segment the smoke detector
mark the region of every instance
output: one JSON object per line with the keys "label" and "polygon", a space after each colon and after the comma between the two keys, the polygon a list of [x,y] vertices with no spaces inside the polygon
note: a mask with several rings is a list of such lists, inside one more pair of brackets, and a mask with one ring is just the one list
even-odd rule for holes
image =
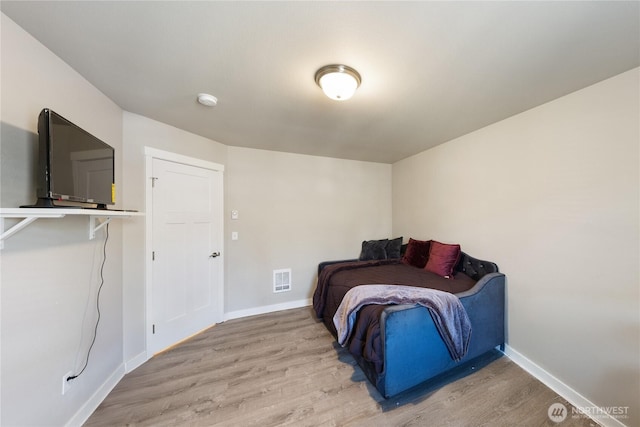
{"label": "smoke detector", "polygon": [[198,102],[203,105],[208,107],[212,107],[216,106],[218,101],[216,97],[212,95],[204,93],[200,93],[197,97]]}

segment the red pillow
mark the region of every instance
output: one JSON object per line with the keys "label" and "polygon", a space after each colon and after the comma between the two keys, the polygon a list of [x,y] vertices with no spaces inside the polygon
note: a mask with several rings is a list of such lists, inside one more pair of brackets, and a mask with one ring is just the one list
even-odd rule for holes
{"label": "red pillow", "polygon": [[410,238],[404,255],[401,262],[405,264],[420,268],[424,268],[427,262],[429,256],[429,252],[430,246],[431,241],[427,241],[415,240]]}
{"label": "red pillow", "polygon": [[448,277],[453,274],[453,270],[460,257],[461,252],[460,245],[456,244],[445,244],[435,241],[431,241],[428,260],[425,267],[425,270],[444,277]]}

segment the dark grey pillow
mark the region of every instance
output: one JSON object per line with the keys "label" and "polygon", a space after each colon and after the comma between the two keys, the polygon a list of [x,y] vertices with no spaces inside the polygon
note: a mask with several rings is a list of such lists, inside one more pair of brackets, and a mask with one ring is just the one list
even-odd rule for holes
{"label": "dark grey pillow", "polygon": [[361,252],[359,258],[360,261],[373,260],[379,260],[401,258],[402,237],[393,239],[387,239],[363,241]]}
{"label": "dark grey pillow", "polygon": [[387,258],[386,246],[389,239],[383,239],[381,240],[377,240],[363,241],[361,251],[359,258],[360,261],[375,260],[383,260]]}
{"label": "dark grey pillow", "polygon": [[386,258],[391,259],[401,258],[401,252],[403,236],[395,239],[388,240],[385,247],[386,253]]}

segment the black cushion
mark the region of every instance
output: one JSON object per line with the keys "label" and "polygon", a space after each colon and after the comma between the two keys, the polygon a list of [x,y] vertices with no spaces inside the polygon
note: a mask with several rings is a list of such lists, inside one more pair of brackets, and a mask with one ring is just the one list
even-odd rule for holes
{"label": "black cushion", "polygon": [[393,259],[401,257],[402,237],[392,239],[386,239],[363,241],[361,251],[359,258],[360,261],[375,260]]}
{"label": "black cushion", "polygon": [[381,240],[377,240],[363,241],[361,251],[359,258],[360,261],[375,260],[382,260],[387,258],[386,245],[389,239],[383,239]]}
{"label": "black cushion", "polygon": [[395,259],[401,257],[401,252],[403,236],[395,239],[388,240],[385,246],[386,253],[387,259]]}

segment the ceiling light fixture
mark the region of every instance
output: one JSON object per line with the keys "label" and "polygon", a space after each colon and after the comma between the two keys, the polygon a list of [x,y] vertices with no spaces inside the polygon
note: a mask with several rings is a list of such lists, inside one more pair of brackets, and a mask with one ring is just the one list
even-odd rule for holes
{"label": "ceiling light fixture", "polygon": [[343,101],[352,97],[359,86],[361,82],[361,76],[356,70],[346,65],[334,64],[324,66],[317,71],[315,75],[315,81],[318,85],[328,97],[334,100]]}
{"label": "ceiling light fixture", "polygon": [[203,105],[205,106],[212,107],[216,106],[218,101],[216,97],[212,95],[204,93],[200,93],[197,98],[198,102]]}

